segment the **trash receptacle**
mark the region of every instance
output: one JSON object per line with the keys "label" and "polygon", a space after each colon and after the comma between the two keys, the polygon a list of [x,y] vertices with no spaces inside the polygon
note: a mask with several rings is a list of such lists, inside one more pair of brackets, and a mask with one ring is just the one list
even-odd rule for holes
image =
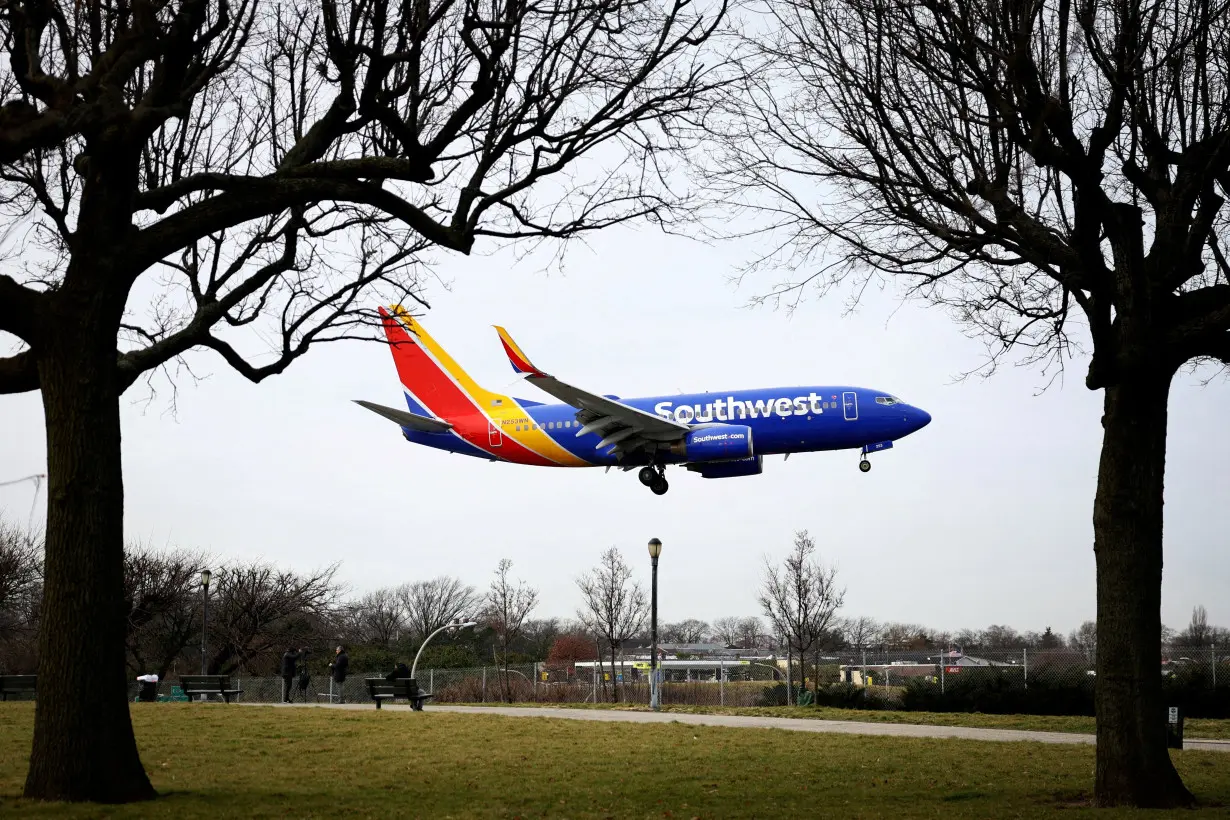
{"label": "trash receptacle", "polygon": [[157,702],[158,696],[157,691],[158,683],[151,681],[141,681],[140,684],[139,698],[140,702]]}
{"label": "trash receptacle", "polygon": [[1173,706],[1168,708],[1166,725],[1167,743],[1168,748],[1183,749],[1183,729],[1184,717],[1180,708]]}

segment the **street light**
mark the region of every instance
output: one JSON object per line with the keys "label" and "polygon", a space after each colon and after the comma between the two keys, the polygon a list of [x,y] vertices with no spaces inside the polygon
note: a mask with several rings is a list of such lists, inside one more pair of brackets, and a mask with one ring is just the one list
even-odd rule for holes
{"label": "street light", "polygon": [[411,670],[411,679],[416,679],[416,674],[417,664],[424,648],[433,637],[443,631],[451,629],[462,629],[477,626],[476,622],[469,622],[461,623],[455,620],[453,623],[447,624],[435,630],[426,638],[416,654]]}
{"label": "street light", "polygon": [[201,641],[201,675],[207,674],[207,633],[208,603],[209,585],[211,577],[211,573],[209,569],[204,569],[201,574],[201,580],[203,592],[203,619]]}
{"label": "street light", "polygon": [[662,543],[658,538],[652,538],[648,543],[648,548],[652,564],[651,603],[651,708],[656,711],[660,709],[657,638],[657,582],[658,560],[661,553]]}

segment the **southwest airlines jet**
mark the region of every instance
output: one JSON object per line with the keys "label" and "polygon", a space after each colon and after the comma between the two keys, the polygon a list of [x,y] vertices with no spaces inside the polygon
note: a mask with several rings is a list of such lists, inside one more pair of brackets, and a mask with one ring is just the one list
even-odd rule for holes
{"label": "southwest airlines jet", "polygon": [[545,404],[483,390],[404,309],[396,305],[379,311],[410,412],[361,401],[360,405],[400,425],[409,442],[490,460],[542,466],[639,468],[639,480],[659,496],[667,492],[665,465],[681,465],[709,479],[761,474],[765,455],[860,448],[860,470],[869,471],[868,454],[891,448],[893,442],[928,425],[931,415],[885,392],[849,386],[814,386],[727,391],[629,399],[591,393],[563,382],[535,367],[503,328],[496,328],[513,369],[562,404]]}

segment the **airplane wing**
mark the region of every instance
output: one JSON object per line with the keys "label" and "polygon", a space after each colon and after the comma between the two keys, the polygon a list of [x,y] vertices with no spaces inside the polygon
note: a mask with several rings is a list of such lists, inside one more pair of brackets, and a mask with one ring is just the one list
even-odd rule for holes
{"label": "airplane wing", "polygon": [[591,432],[599,432],[603,437],[597,448],[613,447],[616,453],[621,454],[638,449],[655,450],[657,444],[677,441],[694,428],[630,406],[617,400],[589,392],[561,381],[535,367],[503,327],[495,326],[514,371],[526,375],[526,380],[563,402],[577,409],[577,419],[583,426],[575,433],[578,437]]}

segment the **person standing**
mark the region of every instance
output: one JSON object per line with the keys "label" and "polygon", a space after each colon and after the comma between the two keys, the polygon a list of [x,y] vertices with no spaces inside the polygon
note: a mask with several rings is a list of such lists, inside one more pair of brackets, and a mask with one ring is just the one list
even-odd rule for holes
{"label": "person standing", "polygon": [[296,667],[301,655],[301,651],[297,652],[292,648],[288,648],[281,658],[281,675],[283,682],[282,703],[291,703],[292,684],[296,673]]}
{"label": "person standing", "polygon": [[344,703],[344,683],[347,675],[349,659],[344,647],[340,645],[336,647],[335,659],[330,665],[332,669],[332,679],[337,684],[338,692],[338,703]]}

